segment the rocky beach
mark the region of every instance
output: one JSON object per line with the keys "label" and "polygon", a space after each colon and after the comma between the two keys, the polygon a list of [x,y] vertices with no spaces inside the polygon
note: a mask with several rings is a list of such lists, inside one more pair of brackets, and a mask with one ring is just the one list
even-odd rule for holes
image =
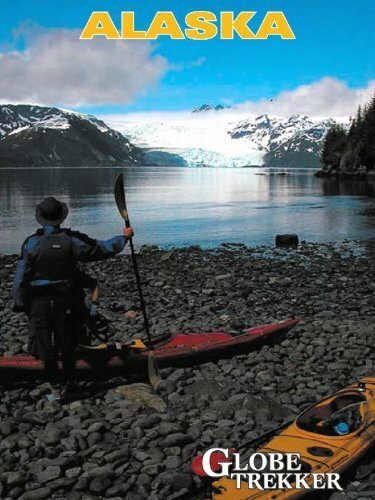
{"label": "rocky beach", "polygon": [[[81,383],[85,396],[64,404],[41,400],[46,385],[13,387],[3,390],[0,407],[0,498],[27,500],[51,499],[88,500],[101,499],[152,500],[199,499],[200,480],[191,473],[190,460],[199,452],[215,446],[236,447],[276,427],[295,416],[310,403],[315,402],[363,376],[375,374],[374,319],[375,264],[371,253],[358,243],[331,244],[303,244],[296,250],[283,250],[266,247],[249,248],[241,244],[224,245],[212,250],[203,250],[198,247],[164,250],[153,247],[142,247],[138,257],[152,334],[227,330],[240,332],[245,328],[297,315],[302,321],[277,345],[266,345],[257,351],[220,361],[187,368],[161,370],[162,381],[156,393],[143,381],[117,379],[105,384]],[[124,255],[113,259],[85,266],[89,274],[98,278],[101,290],[100,307],[102,314],[111,321],[112,340],[125,340],[143,333],[143,327],[130,255]],[[9,255],[0,257],[0,355],[27,354],[27,316],[12,313],[11,287],[18,257]],[[375,499],[375,457],[365,457],[344,481],[346,493],[332,492],[330,499]]]}

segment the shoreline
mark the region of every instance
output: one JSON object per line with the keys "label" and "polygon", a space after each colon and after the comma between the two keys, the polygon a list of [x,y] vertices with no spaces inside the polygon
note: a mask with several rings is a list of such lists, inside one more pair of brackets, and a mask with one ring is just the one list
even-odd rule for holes
{"label": "shoreline", "polygon": [[[187,244],[179,246],[175,246],[170,244],[163,245],[151,244],[141,244],[139,247],[135,246],[135,250],[137,254],[152,252],[168,253],[173,252],[181,252],[185,253],[190,251],[209,252],[231,251],[232,252],[238,251],[256,255],[268,255],[272,257],[278,258],[282,255],[289,256],[296,254],[301,254],[307,249],[320,248],[334,248],[341,247],[348,251],[364,252],[367,246],[374,242],[374,238],[362,239],[355,239],[345,238],[341,240],[323,241],[316,241],[300,240],[297,248],[277,248],[274,243],[262,244],[253,246],[249,246],[242,242],[230,241],[211,246],[206,246],[198,244]],[[15,252],[7,253],[0,250],[0,259],[12,258],[19,259],[19,253]],[[115,257],[115,259],[127,256],[129,252],[126,246],[125,250]]]}
{"label": "shoreline", "polygon": [[[139,265],[152,333],[213,331],[218,329],[241,331],[245,328],[278,320],[294,314],[302,320],[279,345],[265,346],[249,354],[189,368],[161,370],[163,381],[153,402],[133,393],[144,390],[134,385],[122,392],[110,387],[100,387],[96,394],[62,406],[57,403],[38,405],[43,388],[16,388],[6,391],[1,405],[0,496],[35,493],[34,498],[64,498],[76,500],[86,495],[92,498],[128,498],[160,500],[185,494],[189,499],[200,480],[190,474],[190,461],[196,453],[214,446],[235,447],[276,427],[285,419],[295,416],[302,408],[375,371],[375,355],[373,347],[375,264],[357,241],[333,244],[306,243],[297,250],[281,250],[270,247],[222,246],[207,251],[198,247],[164,250],[153,247],[144,247],[139,256]],[[101,290],[100,311],[111,321],[116,332],[112,339],[121,340],[143,332],[130,256],[123,255],[109,260],[87,265],[84,269],[98,278]],[[2,354],[24,354],[27,340],[26,318],[11,311],[10,289],[16,262],[16,256],[0,256],[1,322]],[[373,492],[374,472],[361,482],[361,494],[355,479],[366,464],[360,463],[345,489],[350,498]]]}
{"label": "shoreline", "polygon": [[314,173],[315,177],[320,178],[328,178],[347,179],[360,180],[375,181],[375,169],[368,172],[354,171],[341,172],[335,171],[328,171],[321,169]]}

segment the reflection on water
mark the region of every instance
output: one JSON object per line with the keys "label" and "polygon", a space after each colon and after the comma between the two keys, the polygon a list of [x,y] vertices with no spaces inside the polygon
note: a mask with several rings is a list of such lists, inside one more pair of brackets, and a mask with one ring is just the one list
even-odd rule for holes
{"label": "reflection on water", "polygon": [[226,241],[235,241],[255,245],[273,242],[275,234],[282,232],[297,232],[301,239],[312,241],[327,241],[349,239],[369,240],[373,238],[374,215],[360,215],[361,211],[372,205],[371,199],[375,196],[375,184],[363,181],[316,179],[309,170],[289,170],[290,175],[258,175],[268,173],[265,169],[226,169],[141,167],[123,169],[110,168],[92,169],[0,169],[0,252],[18,252],[23,239],[37,228],[34,216],[35,204],[46,196],[53,195],[67,202],[70,208],[67,225],[84,231],[95,237],[104,238],[120,232],[123,225],[113,200],[113,185],[115,177],[121,170],[124,174],[132,223],[136,230],[136,244],[180,245],[197,244],[204,246],[214,246]]}
{"label": "reflection on water", "polygon": [[355,181],[347,179],[343,180],[335,179],[323,179],[322,186],[323,192],[325,195],[336,196],[342,195],[343,196],[354,196],[371,197],[375,197],[375,186],[374,182],[369,182],[365,180],[357,180]]}

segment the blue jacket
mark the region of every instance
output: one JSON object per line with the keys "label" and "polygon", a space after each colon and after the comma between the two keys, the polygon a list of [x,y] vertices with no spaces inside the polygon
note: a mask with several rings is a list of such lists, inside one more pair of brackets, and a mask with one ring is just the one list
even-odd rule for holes
{"label": "blue jacket", "polygon": [[[12,289],[12,294],[16,308],[21,309],[25,308],[25,290],[28,286],[32,277],[32,262],[37,258],[39,250],[39,243],[41,235],[60,232],[62,228],[48,225],[26,239],[22,247],[20,258],[17,265],[16,272]],[[122,251],[128,239],[121,235],[103,241],[95,240],[82,233],[68,229],[62,230],[71,236],[73,257],[76,262],[89,262],[101,260],[111,257]],[[52,282],[46,280],[33,281],[33,286],[46,286]]]}

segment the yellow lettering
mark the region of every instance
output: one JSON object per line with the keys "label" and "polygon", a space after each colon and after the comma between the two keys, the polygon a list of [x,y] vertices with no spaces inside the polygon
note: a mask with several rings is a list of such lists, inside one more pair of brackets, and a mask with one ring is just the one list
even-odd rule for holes
{"label": "yellow lettering", "polygon": [[[217,25],[218,19],[215,13],[208,11],[197,11],[189,12],[185,18],[186,29],[184,33],[172,11],[157,11],[147,31],[135,29],[135,13],[131,11],[121,12],[121,37],[108,11],[94,11],[91,15],[81,34],[80,39],[91,39],[95,36],[103,36],[109,39],[156,39],[160,36],[168,36],[172,39],[185,39],[185,37],[195,40],[208,40],[217,36],[219,30]],[[236,35],[243,39],[266,39],[270,36],[279,36],[283,39],[292,39],[296,38],[283,12],[267,12],[256,34],[249,28],[248,24],[257,13],[253,11],[240,11],[236,17],[233,11],[225,11],[220,13],[220,39],[233,39]]]}
{"label": "yellow lettering", "polygon": [[161,35],[166,35],[171,37],[171,39],[184,39],[185,37],[173,13],[169,11],[163,12],[157,12],[147,32],[146,38],[151,39],[155,39]]}
{"label": "yellow lettering", "polygon": [[246,24],[255,16],[256,12],[244,11],[238,14],[236,18],[234,18],[234,12],[221,12],[221,39],[234,39],[234,30],[243,39],[251,39],[255,38],[255,35]]}
{"label": "yellow lettering", "polygon": [[185,33],[188,38],[196,40],[207,40],[213,38],[217,35],[217,26],[211,22],[218,20],[215,14],[209,11],[194,11],[186,15],[185,20],[186,25],[193,29],[186,29]]}
{"label": "yellow lettering", "polygon": [[120,36],[108,12],[104,12],[94,11],[91,15],[86,25],[81,34],[80,39],[92,39],[94,36],[101,35],[105,36],[108,39],[119,39]]}
{"label": "yellow lettering", "polygon": [[265,17],[257,33],[256,38],[259,39],[267,39],[269,35],[280,35],[284,39],[294,39],[296,38],[283,12],[268,12]]}
{"label": "yellow lettering", "polygon": [[121,35],[123,39],[146,39],[146,31],[141,31],[135,30],[134,12],[127,12],[125,11],[121,13],[122,24],[121,31]]}

